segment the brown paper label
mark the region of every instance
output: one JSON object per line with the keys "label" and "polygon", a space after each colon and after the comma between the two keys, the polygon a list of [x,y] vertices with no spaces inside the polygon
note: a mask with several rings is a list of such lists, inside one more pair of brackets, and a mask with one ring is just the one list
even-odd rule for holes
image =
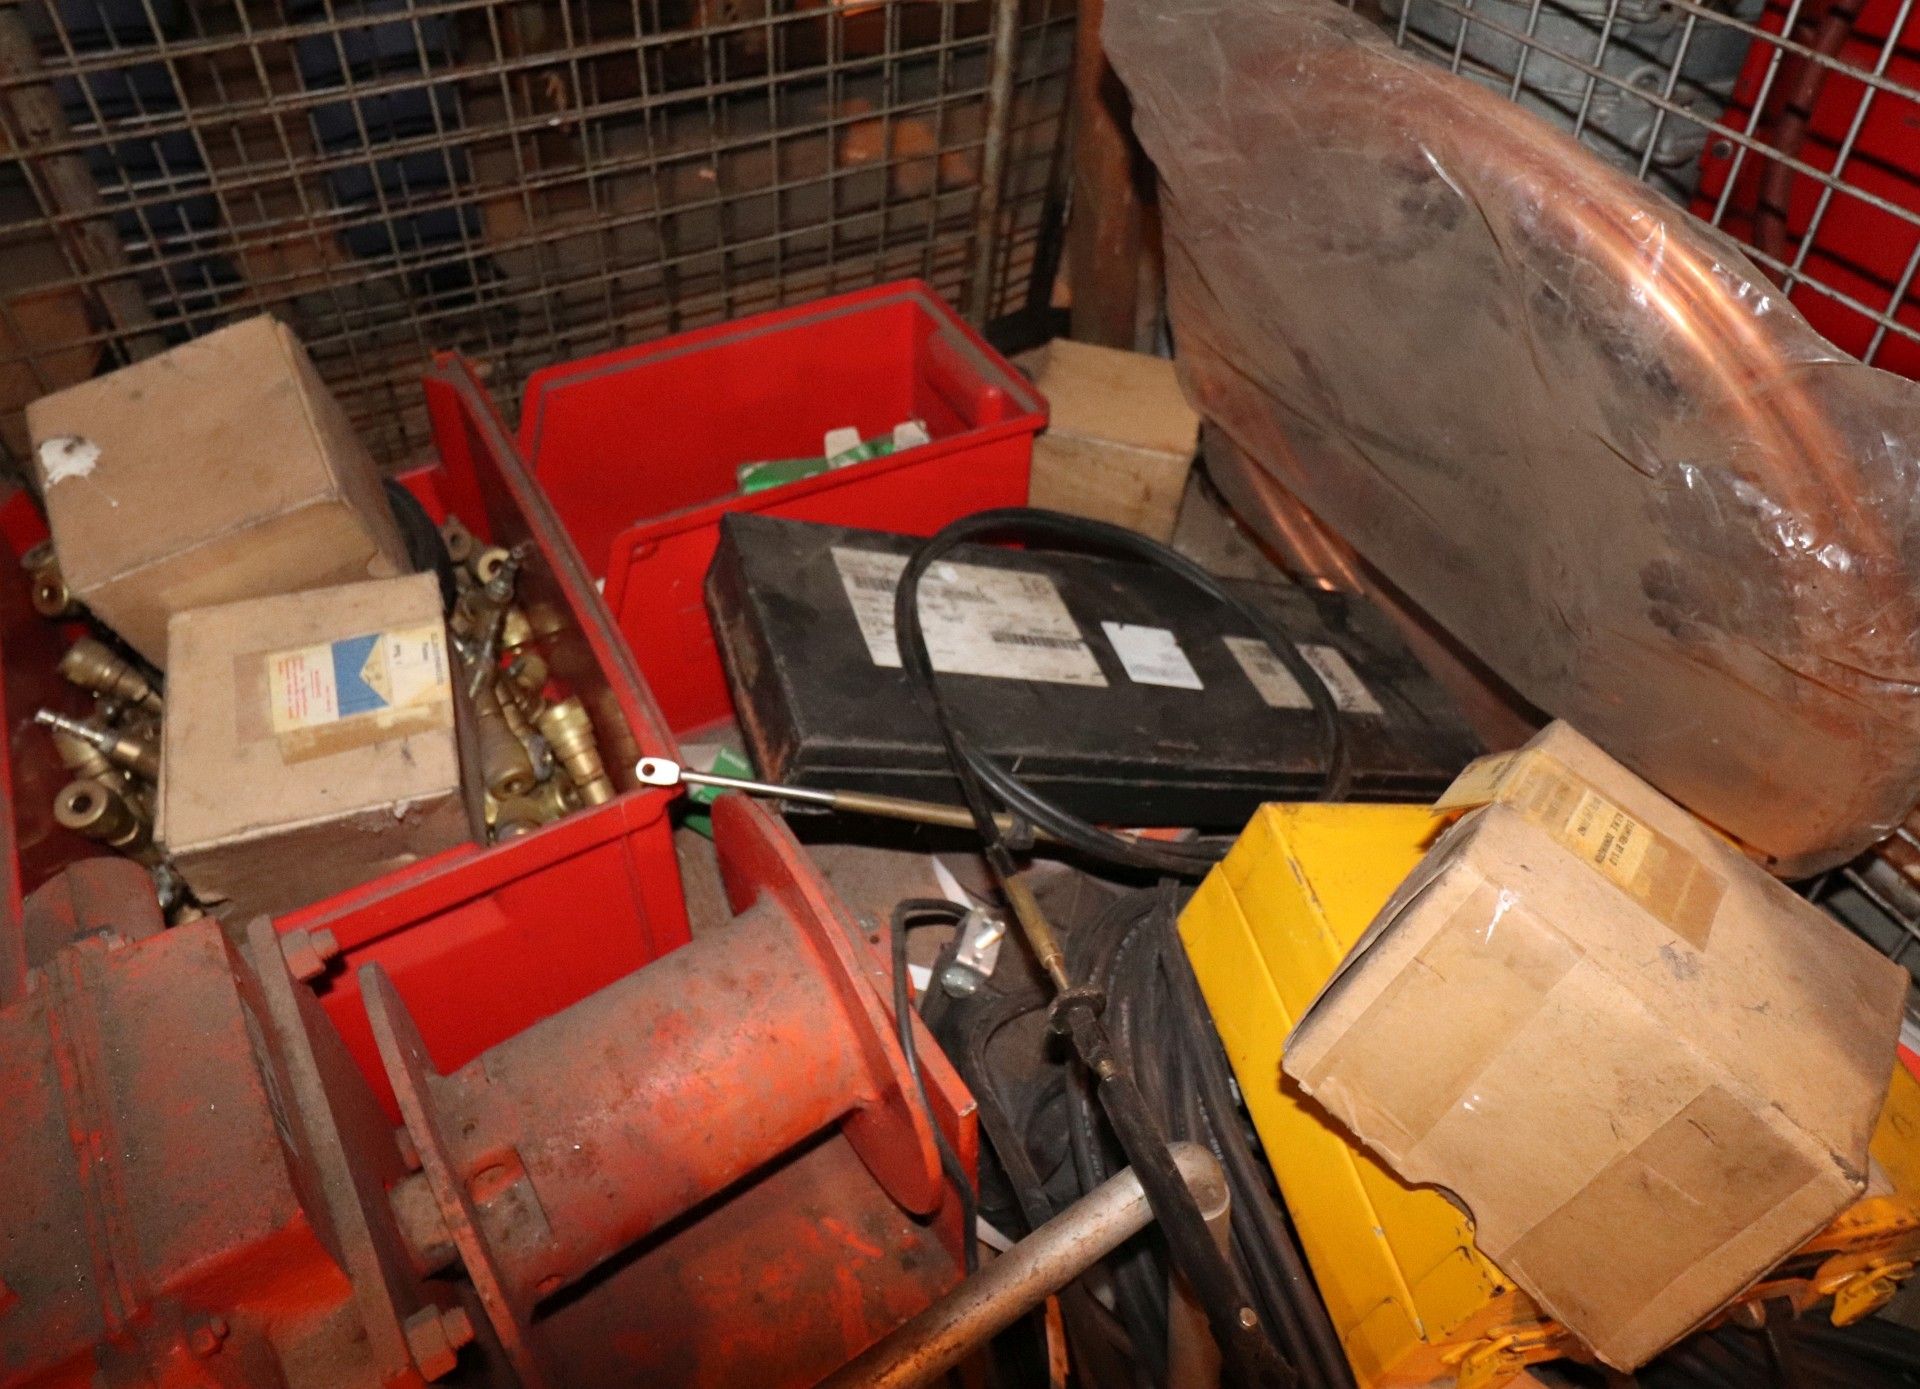
{"label": "brown paper label", "polygon": [[1517,752],[1482,758],[1467,767],[1436,803],[1438,809],[1463,809],[1496,801],[1512,806],[1628,894],[1696,948],[1704,948],[1726,884],[1694,856],[1631,815],[1544,754],[1524,748]]}
{"label": "brown paper label", "polygon": [[443,628],[438,624],[420,624],[274,652],[263,658],[266,719],[286,761],[295,762],[452,725],[451,678]]}

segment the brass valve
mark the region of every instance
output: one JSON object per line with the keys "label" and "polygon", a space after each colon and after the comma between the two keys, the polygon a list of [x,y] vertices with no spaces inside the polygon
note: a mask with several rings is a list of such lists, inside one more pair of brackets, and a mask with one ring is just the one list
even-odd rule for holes
{"label": "brass valve", "polygon": [[55,798],[54,813],[56,821],[63,826],[131,856],[147,858],[151,850],[151,826],[139,816],[121,793],[104,782],[92,779],[81,779],[69,783]]}
{"label": "brass valve", "polygon": [[157,779],[159,772],[159,753],[154,744],[120,731],[100,728],[44,708],[36,711],[35,722],[91,746],[109,763],[150,781]]}
{"label": "brass valve", "polygon": [[535,722],[540,732],[547,740],[556,758],[572,778],[583,806],[595,806],[611,800],[615,792],[598,749],[591,720],[579,698],[575,695],[541,712]]}
{"label": "brass valve", "polygon": [[163,713],[164,705],[160,692],[130,663],[93,637],[81,637],[62,656],[57,667],[60,674],[71,683],[102,695],[125,701],[156,715]]}

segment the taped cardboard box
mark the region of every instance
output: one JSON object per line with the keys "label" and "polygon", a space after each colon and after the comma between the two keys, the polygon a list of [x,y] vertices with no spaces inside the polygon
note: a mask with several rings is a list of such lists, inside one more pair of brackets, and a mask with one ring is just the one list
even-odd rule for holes
{"label": "taped cardboard box", "polygon": [[1166,542],[1172,537],[1198,441],[1199,418],[1184,396],[1170,360],[1062,339],[1021,357],[1018,363],[1049,403],[1049,428],[1035,440],[1030,487],[1031,505],[1120,524]]}
{"label": "taped cardboard box", "polygon": [[1887,1088],[1907,984],[1905,974],[1565,725],[1555,723],[1518,753],[1474,763],[1440,805],[1467,809],[1390,901],[1286,1040],[1284,1071],[1406,1179],[1450,1190],[1474,1216],[1476,1245],[1608,1365],[1630,1370],[1702,1322],[1865,1190],[1868,1140]]}
{"label": "taped cardboard box", "polygon": [[35,402],[26,411],[37,473],[64,578],[75,595],[155,665],[165,666],[168,617],[177,611],[406,573],[410,568],[375,465],[290,328],[261,315]]}
{"label": "taped cardboard box", "polygon": [[188,611],[173,618],[157,833],[187,883],[231,921],[291,910],[476,838],[482,823],[465,700],[451,663],[436,577],[417,575]]}

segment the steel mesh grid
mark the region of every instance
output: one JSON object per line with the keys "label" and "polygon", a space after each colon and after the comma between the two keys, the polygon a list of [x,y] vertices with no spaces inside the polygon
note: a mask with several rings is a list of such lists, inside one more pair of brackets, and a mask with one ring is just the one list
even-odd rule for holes
{"label": "steel mesh grid", "polygon": [[1400,45],[1506,96],[1566,130],[1597,154],[1658,189],[1702,220],[1729,232],[1827,337],[1865,361],[1920,377],[1920,285],[1920,77],[1920,20],[1911,0],[1351,0],[1386,27]]}
{"label": "steel mesh grid", "polygon": [[[1699,219],[1728,233],[1825,336],[1865,361],[1920,379],[1920,18],[1912,0],[1351,0],[1387,29],[1401,46],[1497,92],[1568,132],[1601,157],[1651,186]],[[1812,899],[1920,979],[1920,887],[1880,851],[1807,886]],[[1897,835],[1920,860],[1920,836],[1904,826]]]}
{"label": "steel mesh grid", "polygon": [[[271,310],[293,324],[377,455],[401,463],[428,442],[415,380],[429,351],[452,348],[472,355],[509,411],[531,369],[651,336],[905,275],[921,275],[957,304],[968,298],[976,262],[992,269],[982,301],[990,315],[1022,308],[1050,209],[1057,210],[1073,0],[821,4],[774,0],[33,0],[0,8],[0,444],[16,468],[27,444],[20,410],[29,399],[252,313]],[[985,257],[977,246],[996,16],[1016,25],[999,197]]]}

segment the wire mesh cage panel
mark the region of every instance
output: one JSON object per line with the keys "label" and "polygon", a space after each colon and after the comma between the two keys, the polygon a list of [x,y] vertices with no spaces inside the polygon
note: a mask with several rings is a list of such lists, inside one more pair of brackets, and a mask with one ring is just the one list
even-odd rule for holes
{"label": "wire mesh cage panel", "polygon": [[[0,7],[0,443],[16,469],[27,446],[20,412],[26,401],[238,318],[269,310],[294,325],[377,454],[399,463],[427,442],[415,379],[428,351],[455,348],[474,357],[509,410],[528,371],[542,364],[820,294],[914,274],[990,316],[1020,308],[1058,202],[1073,1],[768,0],[35,0]],[[998,73],[1004,120],[988,119]]]}
{"label": "wire mesh cage panel", "polygon": [[[1920,380],[1920,12],[1912,0],[1379,0],[1369,12],[1403,47],[1505,96],[1736,240],[1825,337],[1868,363]],[[1857,863],[1807,886],[1812,897],[1920,979],[1920,831],[1907,827]]]}
{"label": "wire mesh cage panel", "polygon": [[1920,373],[1920,19],[1913,0],[1379,0],[1374,15],[1406,47],[1500,93],[1572,134],[1588,148],[1738,239],[1823,335],[1863,360],[1913,378]]}

